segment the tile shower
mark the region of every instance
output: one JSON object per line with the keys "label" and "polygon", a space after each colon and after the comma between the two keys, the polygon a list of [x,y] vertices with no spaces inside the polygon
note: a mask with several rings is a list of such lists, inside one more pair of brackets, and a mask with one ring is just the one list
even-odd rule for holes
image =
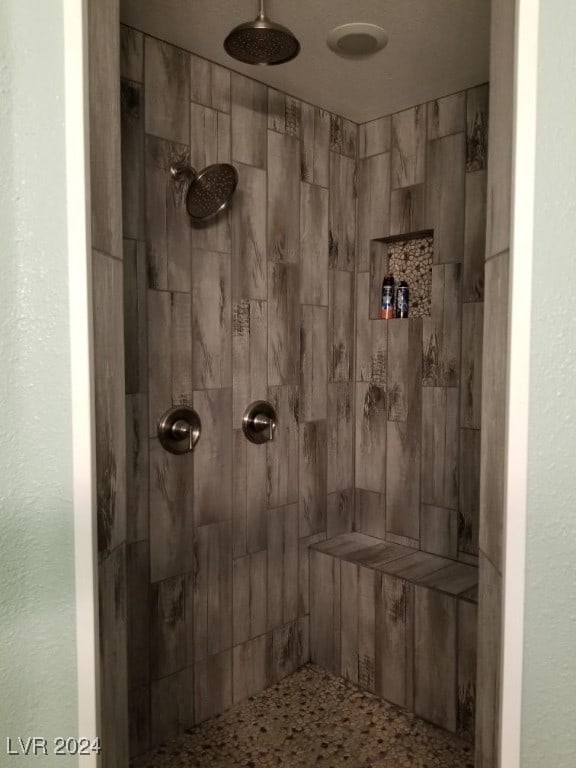
{"label": "tile shower", "polygon": [[[118,703],[127,692],[131,755],[136,755],[276,683],[310,659],[309,549],[342,534],[357,532],[474,568],[477,563],[486,163],[487,86],[483,86],[359,126],[134,30],[121,28],[121,66],[123,258],[108,259],[123,279],[126,439],[126,595],[122,548],[109,547],[105,563],[118,552],[118,562],[103,595],[117,594],[116,612],[104,621],[104,652],[110,672],[126,652],[128,676],[110,695]],[[408,320],[379,321],[375,312],[384,264],[398,258],[397,247],[405,236],[424,232],[432,241],[430,310]],[[241,178],[230,212],[203,226],[191,225],[182,205],[182,188],[170,180],[170,164],[184,159],[199,168],[213,162],[234,162]],[[193,404],[202,419],[202,437],[193,456],[171,456],[157,444],[157,419],[171,404]],[[246,442],[240,428],[244,408],[255,399],[269,399],[278,411],[279,426],[275,443],[260,447]],[[109,727],[122,741],[125,721],[121,715]],[[118,317],[101,331],[112,338],[122,324]],[[470,601],[466,621],[475,625],[475,604]],[[119,274],[97,284],[117,288]]]}
{"label": "tile shower", "polygon": [[[132,752],[137,753],[217,713],[289,674],[309,658],[307,547],[310,543],[353,528],[353,343],[356,222],[355,170],[358,126],[167,44],[125,28],[122,32],[122,123],[128,442],[128,519],[134,524],[128,542],[128,604],[133,609],[128,626],[129,683]],[[206,224],[192,226],[183,206],[182,189],[170,179],[170,164],[184,160],[199,168],[215,162],[235,162],[239,175],[238,189],[229,212]],[[158,419],[170,404],[192,404],[202,419],[202,435],[194,455],[173,456],[163,450],[155,436]],[[242,414],[250,402],[269,399],[277,410],[279,426],[273,444],[251,445],[241,431]]]}

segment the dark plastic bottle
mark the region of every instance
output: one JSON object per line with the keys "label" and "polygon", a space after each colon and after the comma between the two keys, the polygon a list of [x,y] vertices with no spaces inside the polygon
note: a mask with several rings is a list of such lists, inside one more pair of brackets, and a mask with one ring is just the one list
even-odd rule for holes
{"label": "dark plastic bottle", "polygon": [[409,289],[408,284],[404,281],[400,281],[396,295],[396,318],[408,318],[409,314]]}

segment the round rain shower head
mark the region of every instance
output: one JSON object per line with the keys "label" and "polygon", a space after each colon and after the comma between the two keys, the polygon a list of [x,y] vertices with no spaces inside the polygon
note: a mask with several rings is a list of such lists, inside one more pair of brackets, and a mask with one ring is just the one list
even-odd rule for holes
{"label": "round rain shower head", "polygon": [[187,211],[193,220],[203,221],[216,215],[226,207],[232,198],[238,182],[238,174],[236,168],[229,164],[214,164],[197,173],[191,167],[174,166],[171,170],[172,175],[175,180],[188,180],[185,202]]}
{"label": "round rain shower head", "polygon": [[264,6],[264,0],[260,1],[260,11],[255,21],[242,24],[234,28],[224,41],[224,48],[229,55],[243,63],[254,65],[275,65],[285,63],[296,57],[300,51],[300,43],[290,30],[269,20],[265,15]]}

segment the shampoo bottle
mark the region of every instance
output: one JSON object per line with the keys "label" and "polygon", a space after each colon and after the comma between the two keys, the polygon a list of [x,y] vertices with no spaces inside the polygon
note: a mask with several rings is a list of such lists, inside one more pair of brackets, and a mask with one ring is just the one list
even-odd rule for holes
{"label": "shampoo bottle", "polygon": [[384,319],[386,320],[395,318],[394,317],[395,281],[393,275],[386,275],[383,280],[382,289],[380,315],[380,319]]}

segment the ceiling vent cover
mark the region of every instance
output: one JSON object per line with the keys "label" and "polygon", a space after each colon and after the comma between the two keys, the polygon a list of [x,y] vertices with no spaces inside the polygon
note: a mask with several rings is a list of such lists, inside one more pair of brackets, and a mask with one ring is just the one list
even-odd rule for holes
{"label": "ceiling vent cover", "polygon": [[384,48],[388,42],[388,35],[383,28],[373,24],[361,22],[355,22],[339,26],[330,31],[327,38],[327,45],[336,53],[347,58],[360,58],[369,56]]}

